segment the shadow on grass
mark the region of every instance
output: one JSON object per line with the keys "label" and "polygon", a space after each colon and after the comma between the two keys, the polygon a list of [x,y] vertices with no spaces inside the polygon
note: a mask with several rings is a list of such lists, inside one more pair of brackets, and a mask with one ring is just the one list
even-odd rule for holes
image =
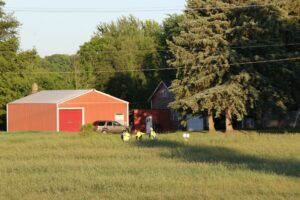
{"label": "shadow on grass", "polygon": [[170,152],[168,153],[161,154],[162,157],[178,159],[188,162],[195,162],[218,163],[222,163],[228,167],[233,169],[238,168],[248,168],[248,169],[281,175],[293,177],[300,177],[300,162],[293,160],[280,160],[268,158],[264,158],[246,154],[241,153],[235,150],[223,147],[199,146],[193,146],[183,143],[174,141],[164,140],[156,140],[154,141],[140,141],[134,144],[140,147],[145,147],[152,148],[159,147],[170,148]]}
{"label": "shadow on grass", "polygon": [[300,133],[300,129],[298,128],[296,129],[266,129],[258,130],[256,131],[260,134],[298,134]]}

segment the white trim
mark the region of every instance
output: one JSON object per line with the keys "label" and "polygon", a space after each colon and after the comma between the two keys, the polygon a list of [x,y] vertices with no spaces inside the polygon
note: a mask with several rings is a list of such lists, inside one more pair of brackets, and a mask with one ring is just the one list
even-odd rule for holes
{"label": "white trim", "polygon": [[161,81],[156,88],[152,94],[148,99],[147,102],[151,101],[150,100],[151,98],[152,100],[152,98],[159,88],[162,83],[169,92],[169,90],[167,86],[164,82],[165,81]]}
{"label": "white trim", "polygon": [[56,131],[59,132],[59,108],[57,103],[56,106]]}
{"label": "white trim", "polygon": [[129,126],[130,125],[129,120],[129,103],[127,103],[127,126]]}
{"label": "white trim", "polygon": [[125,104],[122,102],[99,102],[101,101],[95,102],[97,101],[94,102],[90,101],[92,102],[87,102],[82,101],[78,102],[74,102],[70,103],[66,102],[60,104],[70,104],[74,105],[79,104],[79,105],[86,104]]}
{"label": "white trim", "polygon": [[[85,111],[84,107],[61,107],[63,108],[58,108],[58,112],[58,114],[61,109],[62,110],[82,110],[82,125],[85,125],[85,114],[84,110]],[[59,114],[58,115],[58,129],[60,132],[59,121],[60,117]]]}
{"label": "white trim", "polygon": [[9,116],[8,111],[8,104],[6,104],[6,132],[9,132],[9,127],[8,124],[9,126],[8,119]]}
{"label": "white trim", "polygon": [[[92,92],[96,92],[96,93],[104,95],[114,99],[123,103],[130,103],[126,101],[113,96],[102,92],[98,91],[94,89],[92,89],[90,90],[85,93],[78,95],[75,96],[68,99],[63,100],[63,101],[57,103],[60,104],[65,103],[76,98],[87,94]],[[114,103],[116,102],[112,102],[110,103]]]}
{"label": "white trim", "polygon": [[94,89],[95,90],[91,90],[93,91],[100,94],[107,96],[121,102],[125,103],[129,103],[129,102],[118,98],[108,94],[98,91]]}
{"label": "white trim", "polygon": [[61,101],[57,102],[57,104],[61,104],[76,98],[79,97],[83,95],[85,95],[95,90],[92,89],[90,90],[89,90],[84,93],[76,95],[67,99],[65,99]]}

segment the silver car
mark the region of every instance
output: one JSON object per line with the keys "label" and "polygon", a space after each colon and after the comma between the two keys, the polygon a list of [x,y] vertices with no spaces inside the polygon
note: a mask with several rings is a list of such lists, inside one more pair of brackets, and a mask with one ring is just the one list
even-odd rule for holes
{"label": "silver car", "polygon": [[102,121],[98,121],[94,122],[95,130],[104,133],[109,133],[107,132],[114,133],[121,133],[125,131],[131,132],[130,131],[130,127],[128,126],[121,125],[119,122],[115,121],[104,120]]}

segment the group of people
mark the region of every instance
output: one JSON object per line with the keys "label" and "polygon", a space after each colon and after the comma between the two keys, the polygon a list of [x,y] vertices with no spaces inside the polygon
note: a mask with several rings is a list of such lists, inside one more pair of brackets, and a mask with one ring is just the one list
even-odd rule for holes
{"label": "group of people", "polygon": [[[122,133],[121,138],[124,142],[125,140],[125,142],[130,140],[131,136],[131,134],[127,131],[126,131]],[[150,133],[149,135],[150,139],[154,140],[155,139],[157,135],[153,128],[150,129]],[[147,134],[140,131],[137,131],[136,136],[136,140],[141,140],[143,136],[144,135],[145,135]]]}

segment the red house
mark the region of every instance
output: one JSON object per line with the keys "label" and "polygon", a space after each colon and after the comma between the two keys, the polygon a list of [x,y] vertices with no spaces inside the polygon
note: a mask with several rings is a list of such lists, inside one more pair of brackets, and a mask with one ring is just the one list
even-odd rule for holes
{"label": "red house", "polygon": [[81,126],[85,124],[91,124],[98,120],[114,120],[126,125],[129,123],[129,104],[128,102],[96,90],[54,90],[50,91],[42,91],[28,96],[7,104],[7,132],[30,131],[50,131],[75,132],[80,131]]}

